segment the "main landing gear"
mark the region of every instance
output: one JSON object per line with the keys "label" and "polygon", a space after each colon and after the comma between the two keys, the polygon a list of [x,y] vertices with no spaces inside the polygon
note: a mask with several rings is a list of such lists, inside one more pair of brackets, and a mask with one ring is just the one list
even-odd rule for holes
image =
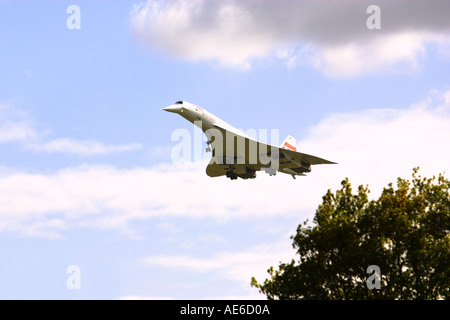
{"label": "main landing gear", "polygon": [[238,177],[238,176],[235,172],[231,171],[227,171],[226,174],[226,176],[232,180],[236,180]]}
{"label": "main landing gear", "polygon": [[230,167],[230,170],[226,172],[226,177],[230,178],[232,180],[236,180],[238,177],[237,173],[235,173],[232,164]]}

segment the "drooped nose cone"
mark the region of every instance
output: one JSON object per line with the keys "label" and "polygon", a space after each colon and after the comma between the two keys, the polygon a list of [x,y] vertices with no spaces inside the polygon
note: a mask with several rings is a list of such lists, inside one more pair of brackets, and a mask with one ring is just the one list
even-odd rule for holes
{"label": "drooped nose cone", "polygon": [[173,104],[175,105],[171,105],[162,109],[163,110],[168,112],[179,113],[180,113],[182,106],[178,104]]}

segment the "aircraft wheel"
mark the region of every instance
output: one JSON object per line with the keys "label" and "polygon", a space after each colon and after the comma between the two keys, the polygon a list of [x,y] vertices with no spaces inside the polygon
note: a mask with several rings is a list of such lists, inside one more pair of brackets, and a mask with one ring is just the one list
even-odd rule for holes
{"label": "aircraft wheel", "polygon": [[231,180],[235,180],[239,177],[238,176],[235,172],[229,171],[226,172],[226,177],[230,178]]}

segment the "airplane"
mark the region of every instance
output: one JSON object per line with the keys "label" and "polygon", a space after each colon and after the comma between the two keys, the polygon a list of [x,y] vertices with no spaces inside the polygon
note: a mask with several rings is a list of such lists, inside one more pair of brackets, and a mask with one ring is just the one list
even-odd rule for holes
{"label": "airplane", "polygon": [[206,174],[210,177],[225,176],[235,181],[238,177],[244,179],[252,179],[256,177],[256,171],[263,170],[271,176],[275,175],[278,172],[289,174],[295,179],[296,176],[304,176],[311,171],[311,165],[326,164],[337,164],[331,161],[296,151],[296,142],[295,138],[289,135],[279,147],[274,146],[259,142],[202,108],[185,101],[178,101],[174,104],[161,109],[168,112],[177,113],[201,129],[207,137],[207,152],[212,152],[212,157],[206,169]]}

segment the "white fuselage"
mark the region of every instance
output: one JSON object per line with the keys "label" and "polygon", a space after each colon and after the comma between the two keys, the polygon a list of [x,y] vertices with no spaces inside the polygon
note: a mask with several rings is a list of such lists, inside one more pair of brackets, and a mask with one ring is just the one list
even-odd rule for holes
{"label": "white fuselage", "polygon": [[247,138],[251,138],[247,134],[236,128],[204,109],[188,102],[183,101],[179,101],[179,102],[162,109],[169,112],[177,113],[189,121],[197,126],[205,132],[208,130],[220,127],[240,136]]}
{"label": "white fuselage", "polygon": [[205,134],[207,138],[207,151],[213,151],[212,158],[206,170],[208,176],[213,177],[225,175],[232,180],[238,177],[245,179],[256,177],[256,171],[264,170],[270,175],[275,175],[277,171],[289,174],[294,177],[311,171],[311,165],[318,164],[332,164],[333,162],[314,156],[298,152],[295,146],[295,139],[289,135],[279,147],[256,141],[243,132],[205,110],[193,104],[183,101],[179,101],[174,104],[162,109],[165,111],[176,113],[180,115],[201,129]]}

